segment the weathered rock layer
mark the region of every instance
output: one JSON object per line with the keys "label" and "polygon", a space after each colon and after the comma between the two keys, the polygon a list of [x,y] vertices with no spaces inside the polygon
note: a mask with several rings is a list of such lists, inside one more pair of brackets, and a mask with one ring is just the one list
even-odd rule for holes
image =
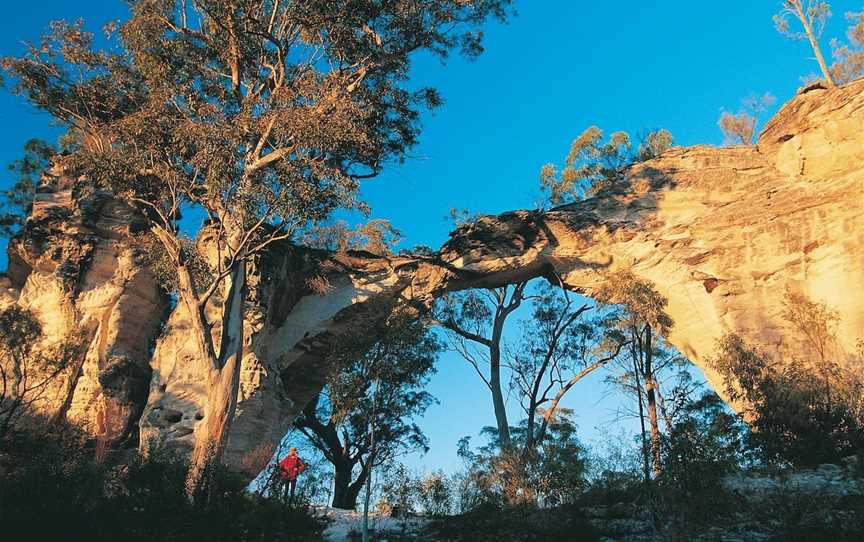
{"label": "weathered rock layer", "polygon": [[667,339],[717,383],[706,361],[714,352],[717,338],[732,332],[783,357],[781,345],[808,351],[781,315],[787,291],[800,293],[835,310],[839,317],[836,356],[853,359],[857,342],[864,337],[864,308],[859,294],[864,288],[864,85],[863,81],[837,90],[812,89],[787,103],[763,131],[757,146],[720,149],[705,146],[673,149],[659,158],[633,166],[618,185],[594,198],[539,214],[522,212],[486,219],[457,233],[442,251],[442,257],[456,267],[509,281],[518,268],[536,273],[553,268],[567,286],[590,294],[613,271],[627,269],[649,281],[669,300],[668,311],[675,323]]}
{"label": "weathered rock layer", "polygon": [[138,224],[132,211],[105,192],[90,189],[72,178],[45,174],[35,199],[32,213],[21,235],[9,244],[9,268],[0,300],[3,308],[15,303],[27,310],[40,322],[46,343],[75,344],[75,352],[66,370],[39,394],[36,407],[52,416],[64,418],[80,426],[106,446],[135,445],[138,441],[137,422],[145,404],[151,375],[151,351],[169,302],[158,289],[154,277],[127,242]]}
{"label": "weathered rock layer", "polygon": [[[714,378],[706,364],[719,337],[730,331],[774,351],[796,339],[781,315],[785,291],[799,292],[838,311],[838,350],[851,360],[858,340],[864,337],[864,138],[864,81],[833,90],[812,88],[787,103],[763,131],[757,146],[719,149],[705,146],[673,149],[658,158],[630,168],[618,184],[590,199],[544,212],[518,211],[481,219],[459,229],[435,256],[384,258],[364,253],[334,254],[282,245],[258,261],[247,314],[248,330],[238,408],[226,458],[236,466],[243,466],[242,455],[264,443],[277,443],[300,408],[318,391],[328,368],[323,365],[329,341],[369,311],[368,300],[386,295],[424,306],[443,291],[494,286],[542,276],[588,295],[612,272],[625,269],[653,282],[669,302],[668,311],[675,323],[667,340]],[[182,305],[172,312],[152,353],[150,349],[168,301],[159,294],[154,278],[122,241],[135,223],[134,214],[105,194],[75,194],[75,183],[65,180],[40,194],[24,236],[10,247],[10,284],[6,299],[32,308],[54,338],[82,328],[89,340],[80,375],[75,377],[66,416],[117,442],[131,431],[140,430],[142,442],[154,437],[178,447],[190,447],[207,398]],[[61,409],[62,393],[57,392],[45,408]]]}

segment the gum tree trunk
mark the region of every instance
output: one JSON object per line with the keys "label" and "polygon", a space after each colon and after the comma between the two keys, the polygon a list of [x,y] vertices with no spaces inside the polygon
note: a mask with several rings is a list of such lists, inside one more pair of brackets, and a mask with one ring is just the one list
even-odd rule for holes
{"label": "gum tree trunk", "polygon": [[795,11],[804,28],[814,54],[827,83],[830,88],[837,87],[832,77],[828,66],[821,51],[818,40],[813,31],[812,25],[809,18],[805,12],[802,2],[799,0],[795,3]]}
{"label": "gum tree trunk", "polygon": [[495,414],[500,443],[502,448],[506,448],[510,446],[511,442],[508,419],[501,384],[501,359],[500,344],[504,323],[506,316],[502,318],[496,317],[493,328],[493,332],[490,347],[490,388],[492,397],[494,414]]}
{"label": "gum tree trunk", "polygon": [[660,432],[659,428],[656,395],[656,380],[653,367],[653,350],[652,331],[650,326],[645,325],[645,368],[644,375],[648,418],[651,436],[651,443],[653,470],[655,477],[659,476],[662,472]]}
{"label": "gum tree trunk", "polygon": [[211,488],[216,468],[220,463],[227,441],[237,402],[240,371],[243,353],[243,310],[246,294],[246,263],[241,261],[225,280],[224,289],[226,293],[222,322],[222,334],[219,348],[220,352],[215,364],[208,370],[208,399],[203,422],[197,429],[195,446],[191,459],[187,486],[190,496],[206,496]]}
{"label": "gum tree trunk", "polygon": [[334,491],[331,506],[335,508],[348,510],[352,510],[356,508],[357,491],[355,492],[352,499],[351,490],[351,475],[353,465],[348,463],[338,463],[334,465]]}

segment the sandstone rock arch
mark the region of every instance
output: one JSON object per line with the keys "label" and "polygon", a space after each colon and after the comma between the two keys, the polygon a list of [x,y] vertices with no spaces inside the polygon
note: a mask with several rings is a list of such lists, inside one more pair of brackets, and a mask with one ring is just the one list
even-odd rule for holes
{"label": "sandstone rock arch", "polygon": [[[366,300],[387,295],[409,302],[427,304],[443,291],[495,286],[535,277],[549,277],[587,295],[612,271],[626,269],[652,282],[669,301],[668,311],[676,323],[667,340],[715,379],[705,362],[719,337],[730,331],[771,349],[789,334],[780,316],[785,289],[799,291],[834,308],[840,316],[839,339],[844,350],[851,353],[864,330],[864,80],[833,90],[812,87],[795,97],[768,123],[755,147],[716,148],[704,146],[673,149],[656,159],[631,167],[620,183],[591,199],[545,211],[517,211],[484,218],[456,230],[436,255],[383,257],[362,253],[335,254],[282,245],[260,262],[249,312],[249,338],[243,363],[239,404],[225,459],[239,467],[244,452],[260,442],[278,442],[296,414],[321,386],[327,342],[367,308]],[[10,246],[10,270],[4,303],[38,306],[40,317],[57,333],[76,325],[90,330],[88,354],[80,375],[70,384],[68,416],[110,441],[121,441],[137,429],[141,442],[154,435],[176,447],[190,446],[205,398],[182,306],[173,310],[159,333],[158,325],[168,303],[158,292],[152,274],[133,257],[123,242],[135,221],[106,194],[81,192],[74,181],[64,180],[40,193],[28,233]],[[56,410],[64,399],[59,390],[45,406]],[[330,284],[325,293],[310,286],[311,277]]]}

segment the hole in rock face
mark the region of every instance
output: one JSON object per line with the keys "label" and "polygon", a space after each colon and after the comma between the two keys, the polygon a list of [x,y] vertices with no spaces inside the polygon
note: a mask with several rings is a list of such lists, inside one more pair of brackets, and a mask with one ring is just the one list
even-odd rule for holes
{"label": "hole in rock face", "polygon": [[176,423],[182,420],[183,416],[182,412],[171,410],[166,410],[163,414],[163,419],[170,423]]}
{"label": "hole in rock face", "polygon": [[711,293],[719,284],[721,281],[714,277],[703,280],[703,285],[707,293]]}
{"label": "hole in rock face", "polygon": [[175,438],[179,438],[193,433],[193,429],[192,428],[184,427],[178,427],[173,433],[173,437]]}
{"label": "hole in rock face", "polygon": [[205,417],[204,416],[201,412],[197,412],[195,415],[195,420],[201,420]]}
{"label": "hole in rock face", "polygon": [[827,90],[827,88],[823,82],[817,81],[805,87],[798,92],[799,95],[808,93],[813,91],[820,90]]}

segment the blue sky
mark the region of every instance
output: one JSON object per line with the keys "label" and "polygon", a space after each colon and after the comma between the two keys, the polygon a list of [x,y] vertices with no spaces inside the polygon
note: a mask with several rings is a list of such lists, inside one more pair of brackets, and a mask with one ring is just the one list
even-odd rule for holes
{"label": "blue sky", "polygon": [[[446,64],[420,55],[414,65],[415,84],[437,86],[446,101],[443,107],[425,118],[421,142],[405,164],[392,164],[382,176],[364,185],[363,193],[377,217],[389,218],[404,234],[406,245],[423,244],[435,247],[446,241],[450,226],[443,218],[452,206],[487,214],[533,206],[538,197],[538,172],[543,163],[562,160],[573,137],[593,123],[607,131],[626,130],[633,134],[662,127],[670,129],[679,145],[722,143],[717,121],[721,108],[736,110],[742,97],[770,92],[779,99],[775,108],[793,96],[803,77],[818,70],[806,43],[786,40],[774,31],[771,19],[781,0],[727,0],[723,2],[695,2],[691,0],[594,2],[565,0],[516,0],[519,16],[506,25],[490,24],[486,31],[486,53],[473,63],[454,56]],[[428,456],[410,460],[427,468],[456,468],[456,440],[494,422],[486,392],[470,368],[452,355],[444,355],[430,389],[442,403],[430,409],[423,423],[433,446]],[[50,19],[83,17],[97,27],[107,20],[124,17],[125,7],[121,0],[47,0],[5,11],[0,23],[0,55],[21,53],[24,39],[36,39]],[[6,92],[0,94],[0,165],[18,158],[24,142],[31,137],[56,138],[57,130],[49,126],[49,119]],[[576,409],[583,438],[590,441],[600,434],[594,427],[611,419],[618,402],[596,375],[572,391],[568,406]],[[845,11],[864,11],[864,0],[831,1],[834,13],[822,42],[826,48],[831,37],[843,37],[846,28]],[[7,187],[11,181],[5,170],[0,184]]]}

